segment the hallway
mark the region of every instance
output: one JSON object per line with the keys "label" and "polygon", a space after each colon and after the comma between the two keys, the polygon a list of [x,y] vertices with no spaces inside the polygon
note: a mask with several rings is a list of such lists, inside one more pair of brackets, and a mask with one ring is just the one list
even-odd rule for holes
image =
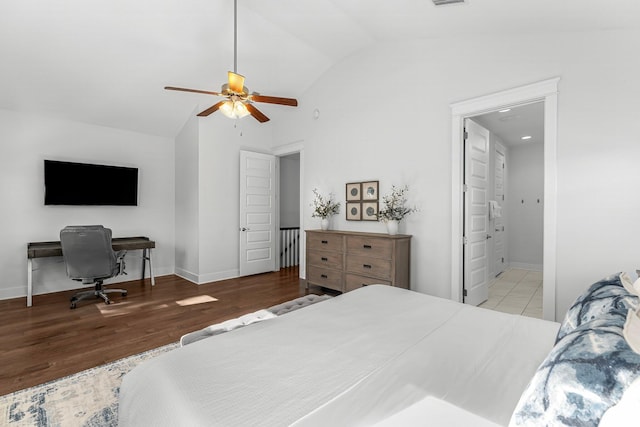
{"label": "hallway", "polygon": [[489,299],[478,306],[480,307],[512,314],[518,314],[530,317],[542,319],[543,315],[542,296],[543,289],[542,282],[542,272],[519,269],[508,269],[499,276],[493,279],[489,285]]}

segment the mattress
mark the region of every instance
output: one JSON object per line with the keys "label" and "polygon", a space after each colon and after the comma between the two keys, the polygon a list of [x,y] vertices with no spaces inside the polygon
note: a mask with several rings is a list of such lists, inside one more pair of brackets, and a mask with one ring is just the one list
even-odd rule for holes
{"label": "mattress", "polygon": [[356,290],[300,310],[194,343],[160,356],[137,367],[124,377],[120,392],[119,426],[244,426],[282,426],[371,425],[386,419],[429,396],[434,397],[499,425],[506,425],[522,391],[552,346],[558,327],[556,323],[490,311],[398,288],[376,285]]}

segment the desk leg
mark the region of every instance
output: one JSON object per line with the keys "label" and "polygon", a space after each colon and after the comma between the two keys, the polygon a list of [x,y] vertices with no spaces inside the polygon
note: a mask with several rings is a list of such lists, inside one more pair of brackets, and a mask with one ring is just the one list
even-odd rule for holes
{"label": "desk leg", "polygon": [[144,281],[145,275],[145,263],[147,262],[149,263],[149,267],[151,283],[152,286],[155,286],[155,280],[153,272],[151,254],[151,250],[150,248],[148,249],[143,249],[143,255],[142,274],[142,278]]}
{"label": "desk leg", "polygon": [[153,271],[152,263],[152,259],[151,254],[152,250],[150,249],[148,249],[148,257],[149,269],[151,281],[152,286],[155,286],[155,279]]}
{"label": "desk leg", "polygon": [[143,249],[142,252],[142,270],[141,277],[143,281],[145,277],[145,271],[147,256],[147,249]]}
{"label": "desk leg", "polygon": [[32,265],[33,263],[31,258],[28,258],[27,273],[27,282],[28,280],[27,287],[28,285],[27,292],[27,304],[26,302],[27,307],[31,307],[32,305]]}

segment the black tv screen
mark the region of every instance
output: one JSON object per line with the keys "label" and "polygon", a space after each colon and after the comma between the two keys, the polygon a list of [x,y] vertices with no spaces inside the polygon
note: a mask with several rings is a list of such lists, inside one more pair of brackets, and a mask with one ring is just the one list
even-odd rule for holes
{"label": "black tv screen", "polygon": [[137,206],[138,180],[138,168],[46,160],[44,161],[45,205],[100,205]]}

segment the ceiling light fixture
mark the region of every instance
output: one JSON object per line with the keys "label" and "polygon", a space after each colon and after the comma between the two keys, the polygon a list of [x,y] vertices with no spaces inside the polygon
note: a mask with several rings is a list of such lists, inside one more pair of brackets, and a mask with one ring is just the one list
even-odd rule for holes
{"label": "ceiling light fixture", "polygon": [[526,136],[522,136],[521,139],[524,140],[528,140],[532,138],[532,136],[528,135]]}
{"label": "ceiling light fixture", "polygon": [[222,85],[221,92],[210,91],[169,86],[164,89],[179,91],[197,93],[209,95],[225,97],[227,100],[220,101],[196,115],[200,117],[205,117],[219,110],[227,117],[234,119],[242,118],[251,115],[262,124],[270,119],[254,106],[253,103],[257,102],[282,105],[296,107],[298,104],[296,99],[261,95],[258,92],[250,93],[248,88],[244,84],[245,77],[237,73],[237,0],[234,0],[234,71],[228,71],[228,83]]}
{"label": "ceiling light fixture", "polygon": [[240,100],[235,100],[231,99],[223,102],[219,109],[227,118],[236,119],[245,117],[250,114],[245,104]]}
{"label": "ceiling light fixture", "polygon": [[507,108],[505,109],[499,110],[499,113],[505,113],[511,111],[511,108]]}

